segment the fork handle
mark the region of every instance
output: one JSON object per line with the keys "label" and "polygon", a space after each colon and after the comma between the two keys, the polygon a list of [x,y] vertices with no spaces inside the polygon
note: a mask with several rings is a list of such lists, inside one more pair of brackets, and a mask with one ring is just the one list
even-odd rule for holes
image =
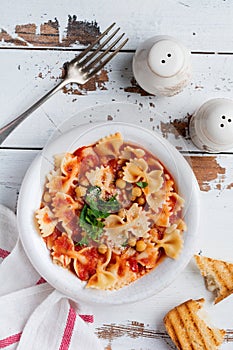
{"label": "fork handle", "polygon": [[66,79],[62,81],[59,84],[53,88],[35,103],[24,112],[13,120],[1,128],[0,129],[0,144],[2,144],[2,143],[13,130],[24,120],[33,112],[47,100],[54,94],[61,89],[70,82],[70,81]]}

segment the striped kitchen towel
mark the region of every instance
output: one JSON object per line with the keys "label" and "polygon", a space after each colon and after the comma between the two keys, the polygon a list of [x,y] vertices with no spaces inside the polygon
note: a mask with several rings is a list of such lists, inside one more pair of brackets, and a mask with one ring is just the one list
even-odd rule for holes
{"label": "striped kitchen towel", "polygon": [[21,243],[18,238],[15,215],[8,209],[0,204],[0,311],[0,349],[13,350],[13,349],[26,350],[71,350],[75,349],[90,350],[103,350],[103,347],[94,333],[93,324],[94,318],[85,305],[79,305],[73,301],[69,300],[66,296],[57,291],[41,278],[31,265],[23,250]]}

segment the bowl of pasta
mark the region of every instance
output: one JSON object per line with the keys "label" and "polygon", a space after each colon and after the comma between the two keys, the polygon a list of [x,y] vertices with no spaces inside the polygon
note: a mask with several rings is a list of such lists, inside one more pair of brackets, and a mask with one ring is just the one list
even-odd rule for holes
{"label": "bowl of pasta", "polygon": [[74,300],[81,300],[92,303],[118,304],[138,301],[157,293],[170,284],[185,267],[193,255],[197,238],[198,216],[198,186],[194,175],[186,160],[173,146],[158,134],[131,124],[119,122],[112,122],[73,128],[52,141],[34,161],[26,175],[21,188],[18,205],[18,219],[20,235],[25,250],[32,264],[42,277],[58,290]]}

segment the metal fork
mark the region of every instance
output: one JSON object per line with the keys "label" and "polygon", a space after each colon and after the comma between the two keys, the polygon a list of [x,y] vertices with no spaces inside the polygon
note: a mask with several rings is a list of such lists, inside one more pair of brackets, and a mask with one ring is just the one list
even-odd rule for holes
{"label": "metal fork", "polygon": [[[129,39],[125,39],[118,47],[115,47],[121,40],[125,33],[119,36],[110,44],[110,42],[121,28],[118,28],[101,43],[100,44],[100,40],[104,38],[104,36],[108,34],[115,25],[115,23],[113,23],[91,44],[88,47],[72,60],[64,65],[65,71],[65,75],[62,81],[28,109],[12,121],[0,129],[0,144],[4,141],[11,132],[25,119],[48,99],[58,91],[64,87],[68,84],[73,83],[83,84],[85,83],[102,69],[121,49],[126,43]],[[109,44],[105,51],[104,49],[107,44]],[[95,50],[94,48],[98,43],[98,46]]]}

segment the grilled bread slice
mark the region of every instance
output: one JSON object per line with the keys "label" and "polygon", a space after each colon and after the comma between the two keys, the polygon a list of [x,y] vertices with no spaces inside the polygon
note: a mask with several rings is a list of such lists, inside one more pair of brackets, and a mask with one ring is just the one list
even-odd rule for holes
{"label": "grilled bread slice", "polygon": [[233,263],[229,263],[221,260],[217,260],[203,256],[195,255],[194,257],[197,265],[200,269],[201,273],[205,280],[206,286],[208,290],[215,293],[216,297],[214,303],[216,304],[228,296],[233,293]]}
{"label": "grilled bread slice", "polygon": [[197,300],[189,300],[169,311],[164,318],[164,323],[168,333],[174,343],[179,350],[217,350],[222,343],[225,335],[225,331],[215,328],[211,328],[202,320],[198,314],[198,312],[202,307],[204,303],[205,299],[204,298]]}

